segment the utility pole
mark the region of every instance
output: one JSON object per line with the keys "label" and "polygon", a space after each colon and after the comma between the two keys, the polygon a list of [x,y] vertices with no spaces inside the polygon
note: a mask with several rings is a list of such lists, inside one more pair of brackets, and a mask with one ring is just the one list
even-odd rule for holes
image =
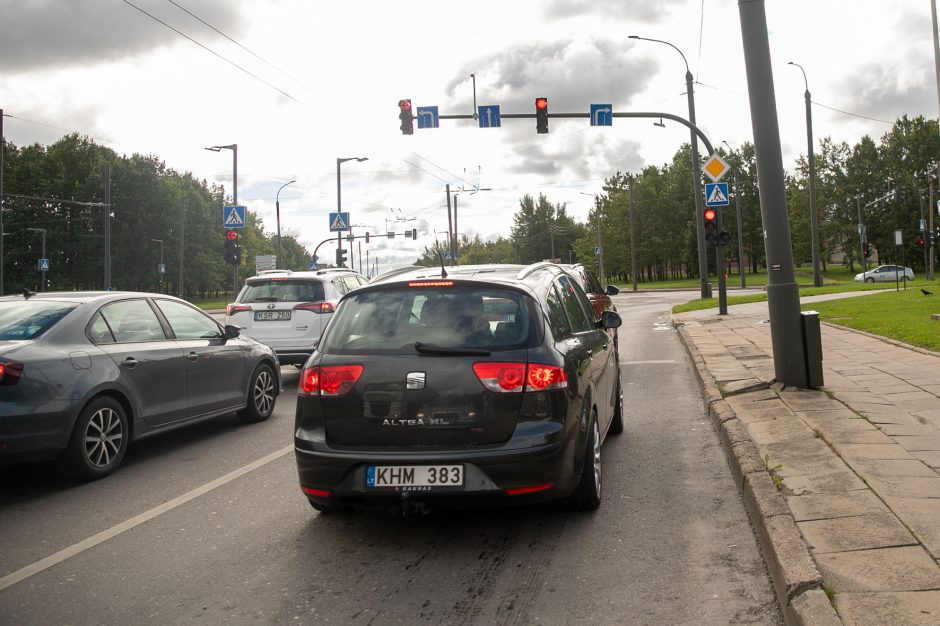
{"label": "utility pole", "polygon": [[111,211],[110,188],[110,163],[104,163],[104,233],[105,237],[104,258],[104,290],[110,290],[112,286],[111,273],[111,230],[110,226]]}
{"label": "utility pole", "polygon": [[184,248],[185,222],[184,203],[181,199],[180,212],[180,236],[179,259],[179,284],[178,288],[179,292],[179,297],[183,298],[185,293],[184,288]]}
{"label": "utility pole", "polygon": [[458,224],[457,202],[460,194],[455,194],[453,198],[453,238],[451,246],[451,253],[454,260],[454,264],[456,264],[457,254],[459,247]]}
{"label": "utility pole", "polygon": [[453,257],[453,232],[454,230],[453,225],[451,203],[450,185],[446,183],[445,187],[447,204],[448,226],[448,244],[447,248],[451,254],[451,266],[456,265]]}
{"label": "utility pole", "polygon": [[863,272],[867,272],[867,258],[864,253],[866,240],[865,228],[862,219],[862,215],[861,200],[860,196],[856,196],[858,216],[858,230],[860,249],[860,261],[863,268]]}
{"label": "utility pole", "polygon": [[631,269],[632,291],[637,293],[638,287],[638,278],[636,254],[635,235],[635,209],[633,187],[633,175],[627,176],[628,189],[629,211],[630,245],[631,251]]}
{"label": "utility pole", "polygon": [[746,282],[744,270],[744,257],[743,234],[742,214],[738,192],[737,176],[735,167],[732,172],[733,178],[733,187],[737,226],[738,244],[738,266],[740,277],[740,285],[741,289],[746,289]]}
{"label": "utility pole", "polygon": [[763,0],[739,0],[739,10],[750,107],[756,156],[762,219],[766,235],[765,245],[768,268],[768,303],[775,375],[776,381],[790,387],[808,388],[808,370],[815,367],[807,363],[804,342],[796,339],[803,336],[798,285],[795,280],[790,232],[788,219],[784,173],[765,8]]}
{"label": "utility pole", "polygon": [[596,221],[596,241],[598,249],[599,275],[600,280],[603,286],[606,288],[606,277],[604,267],[604,253],[601,236],[601,203],[599,198],[595,195],[596,207],[596,213],[595,217]]}
{"label": "utility pole", "polygon": [[5,141],[3,131],[3,109],[0,107],[0,296],[4,295],[4,264],[3,223],[3,152]]}
{"label": "utility pole", "polygon": [[[934,192],[933,177],[930,175],[929,182],[929,203],[928,210],[931,235],[930,240],[929,265],[928,280],[933,280],[935,263],[934,252],[934,215],[935,207]],[[940,170],[940,165],[938,165],[938,170]]]}

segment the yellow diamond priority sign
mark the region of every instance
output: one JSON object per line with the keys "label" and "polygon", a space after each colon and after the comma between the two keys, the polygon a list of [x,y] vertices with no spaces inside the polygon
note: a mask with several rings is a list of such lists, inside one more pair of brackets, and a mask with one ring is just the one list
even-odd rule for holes
{"label": "yellow diamond priority sign", "polygon": [[719,182],[730,169],[729,164],[725,161],[716,153],[712,153],[705,162],[702,168],[703,172],[715,183]]}

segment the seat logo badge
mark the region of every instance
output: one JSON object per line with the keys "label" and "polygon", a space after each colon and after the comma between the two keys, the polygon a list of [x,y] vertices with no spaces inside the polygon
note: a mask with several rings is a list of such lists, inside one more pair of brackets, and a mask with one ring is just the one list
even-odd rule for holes
{"label": "seat logo badge", "polygon": [[272,310],[276,308],[276,307],[275,303],[269,303],[267,306],[268,309]]}
{"label": "seat logo badge", "polygon": [[406,375],[406,389],[411,390],[425,389],[426,373],[422,372],[411,372]]}

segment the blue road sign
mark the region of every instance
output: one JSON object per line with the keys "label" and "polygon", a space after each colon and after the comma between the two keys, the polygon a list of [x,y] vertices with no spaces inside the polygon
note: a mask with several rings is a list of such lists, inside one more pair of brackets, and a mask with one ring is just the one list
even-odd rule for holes
{"label": "blue road sign", "polygon": [[349,218],[349,212],[331,212],[329,215],[329,231],[338,232],[349,230],[350,219]]}
{"label": "blue road sign", "polygon": [[449,261],[453,260],[450,250],[444,252],[443,257],[444,261]]}
{"label": "blue road sign", "polygon": [[590,104],[590,122],[591,126],[612,126],[612,104]]}
{"label": "blue road sign", "polygon": [[500,109],[499,105],[478,106],[478,119],[480,128],[501,127],[500,113]]}
{"label": "blue road sign", "polygon": [[159,264],[158,265],[158,273],[162,275],[166,273],[165,263],[161,263]]}
{"label": "blue road sign", "polygon": [[601,251],[601,250],[600,246],[597,246],[593,247],[593,252],[595,256],[599,256]]}
{"label": "blue road sign", "polygon": [[726,206],[729,204],[728,187],[728,183],[706,183],[705,187],[706,207]]}
{"label": "blue road sign", "polygon": [[437,106],[429,106],[427,107],[417,107],[417,120],[419,129],[430,128],[439,128],[439,114]]}
{"label": "blue road sign", "polygon": [[235,228],[242,228],[246,227],[246,206],[224,206],[222,219],[223,227],[228,229]]}
{"label": "blue road sign", "polygon": [[40,260],[39,258],[39,270],[43,272],[48,272],[49,270],[49,259],[45,258],[41,258]]}

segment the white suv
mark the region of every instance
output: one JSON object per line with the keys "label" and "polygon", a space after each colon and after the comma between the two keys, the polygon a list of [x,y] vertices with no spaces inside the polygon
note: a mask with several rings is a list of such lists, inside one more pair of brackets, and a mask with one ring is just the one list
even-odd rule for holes
{"label": "white suv", "polygon": [[247,279],[235,302],[226,306],[226,324],[240,326],[242,333],[274,349],[282,365],[291,364],[301,366],[313,351],[315,342],[320,336],[342,295],[367,283],[367,279],[354,270],[337,268],[309,271],[269,270]]}

